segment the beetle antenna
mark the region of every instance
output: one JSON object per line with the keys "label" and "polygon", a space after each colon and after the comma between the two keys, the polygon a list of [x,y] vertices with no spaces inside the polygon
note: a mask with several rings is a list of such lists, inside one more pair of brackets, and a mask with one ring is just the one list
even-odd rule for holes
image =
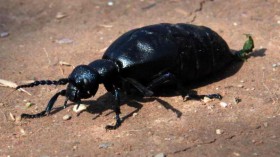
{"label": "beetle antenna", "polygon": [[42,85],[64,85],[68,83],[69,81],[69,79],[67,78],[61,78],[63,79],[55,80],[44,80],[36,81],[32,83],[23,85],[20,85],[16,87],[16,90],[22,88],[26,88]]}

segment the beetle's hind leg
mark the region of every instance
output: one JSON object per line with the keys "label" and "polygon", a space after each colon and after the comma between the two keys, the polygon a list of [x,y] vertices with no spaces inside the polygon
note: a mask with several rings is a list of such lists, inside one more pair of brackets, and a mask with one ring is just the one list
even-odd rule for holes
{"label": "beetle's hind leg", "polygon": [[221,95],[217,93],[213,94],[202,95],[198,95],[196,91],[192,90],[189,90],[185,88],[183,84],[179,81],[177,81],[177,88],[181,94],[182,98],[183,96],[183,101],[192,100],[200,100],[204,98],[205,97],[207,97],[211,99],[215,99],[213,98],[221,100],[222,98],[222,96]]}
{"label": "beetle's hind leg", "polygon": [[221,100],[222,98],[222,96],[221,95],[217,93],[217,94],[202,95],[201,95],[190,93],[192,94],[187,94],[184,96],[183,97],[183,101],[192,100],[200,100],[204,98],[205,97],[209,97],[207,98],[213,99],[213,98]]}
{"label": "beetle's hind leg", "polygon": [[144,86],[140,83],[134,79],[130,78],[122,78],[122,80],[123,82],[131,84],[133,86],[145,96],[152,96],[154,93],[146,87]]}

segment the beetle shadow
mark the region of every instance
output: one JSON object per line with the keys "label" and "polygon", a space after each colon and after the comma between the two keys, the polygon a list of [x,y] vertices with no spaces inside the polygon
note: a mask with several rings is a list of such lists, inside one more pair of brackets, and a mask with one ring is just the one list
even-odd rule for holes
{"label": "beetle shadow", "polygon": [[[122,93],[121,96],[121,102],[120,106],[124,105],[128,105],[128,106],[136,109],[133,111],[123,116],[122,117],[122,121],[124,121],[129,118],[133,116],[133,114],[139,112],[143,106],[143,103],[155,101],[159,102],[165,109],[170,110],[176,114],[178,119],[182,116],[182,112],[172,106],[172,105],[165,101],[159,98],[155,97],[142,97],[136,94],[137,95],[126,95]],[[112,110],[104,115],[106,116],[110,116],[108,115],[114,114],[113,107],[112,105],[114,102],[113,96],[109,93],[108,92],[103,95],[99,97],[95,100],[85,100],[80,103],[87,105],[88,106],[86,110],[81,112],[76,115],[79,116],[82,112],[86,112],[96,115],[91,119],[96,119],[100,117],[105,111],[110,110]],[[59,108],[54,108],[54,110],[50,114],[54,114],[58,112],[64,108],[62,107],[57,107]],[[75,105],[75,103],[70,103],[66,106],[69,107]]]}

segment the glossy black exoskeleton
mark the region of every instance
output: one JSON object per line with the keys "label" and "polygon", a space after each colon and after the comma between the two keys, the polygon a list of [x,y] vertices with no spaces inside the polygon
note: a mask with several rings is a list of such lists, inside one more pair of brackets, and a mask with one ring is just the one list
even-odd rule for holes
{"label": "glossy black exoskeleton", "polygon": [[[112,93],[115,99],[114,106],[114,110],[116,114],[116,124],[113,126],[107,126],[108,129],[115,129],[121,125],[121,120],[119,116],[120,112],[120,94],[119,89],[125,89],[126,85],[131,85],[141,92],[145,96],[149,96],[153,95],[153,89],[169,81],[174,81],[181,85],[193,80],[199,79],[219,70],[235,59],[245,58],[248,53],[252,51],[253,47],[253,41],[250,35],[247,35],[248,39],[242,50],[234,54],[231,53],[227,44],[220,36],[209,28],[202,26],[198,26],[187,24],[158,24],[132,30],[124,34],[111,44],[102,57],[103,58],[92,62],[88,65],[80,65],[75,68],[68,78],[64,78],[57,81],[44,80],[25,85],[18,86],[17,89],[27,87],[31,87],[41,85],[64,85],[68,83],[67,89],[59,92],[52,97],[45,110],[40,113],[34,115],[22,114],[22,117],[29,118],[34,118],[44,116],[50,112],[59,95],[66,96],[64,107],[68,100],[80,104],[81,99],[86,99],[95,95],[98,89],[99,84],[104,84],[107,91]],[[209,95],[191,95],[195,98],[200,98],[206,96],[213,98],[221,98],[220,94],[213,94]]]}

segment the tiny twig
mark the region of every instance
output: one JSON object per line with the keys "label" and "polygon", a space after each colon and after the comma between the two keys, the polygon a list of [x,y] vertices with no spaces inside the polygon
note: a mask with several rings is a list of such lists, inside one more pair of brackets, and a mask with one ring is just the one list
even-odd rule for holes
{"label": "tiny twig", "polygon": [[51,65],[51,61],[50,61],[48,53],[44,47],[43,49],[47,57],[49,64],[50,65]]}
{"label": "tiny twig", "polygon": [[7,116],[6,115],[2,110],[1,108],[0,110],[4,117],[5,121],[6,123],[7,121]]}
{"label": "tiny twig", "polygon": [[[272,92],[271,91],[268,87],[264,82],[264,71],[263,73],[262,83],[263,85],[269,93],[270,95],[271,100],[272,98],[273,104],[272,102],[273,106],[277,101],[278,103],[278,97],[276,96],[277,95]],[[280,106],[278,106],[276,112],[277,114],[280,108]]]}

